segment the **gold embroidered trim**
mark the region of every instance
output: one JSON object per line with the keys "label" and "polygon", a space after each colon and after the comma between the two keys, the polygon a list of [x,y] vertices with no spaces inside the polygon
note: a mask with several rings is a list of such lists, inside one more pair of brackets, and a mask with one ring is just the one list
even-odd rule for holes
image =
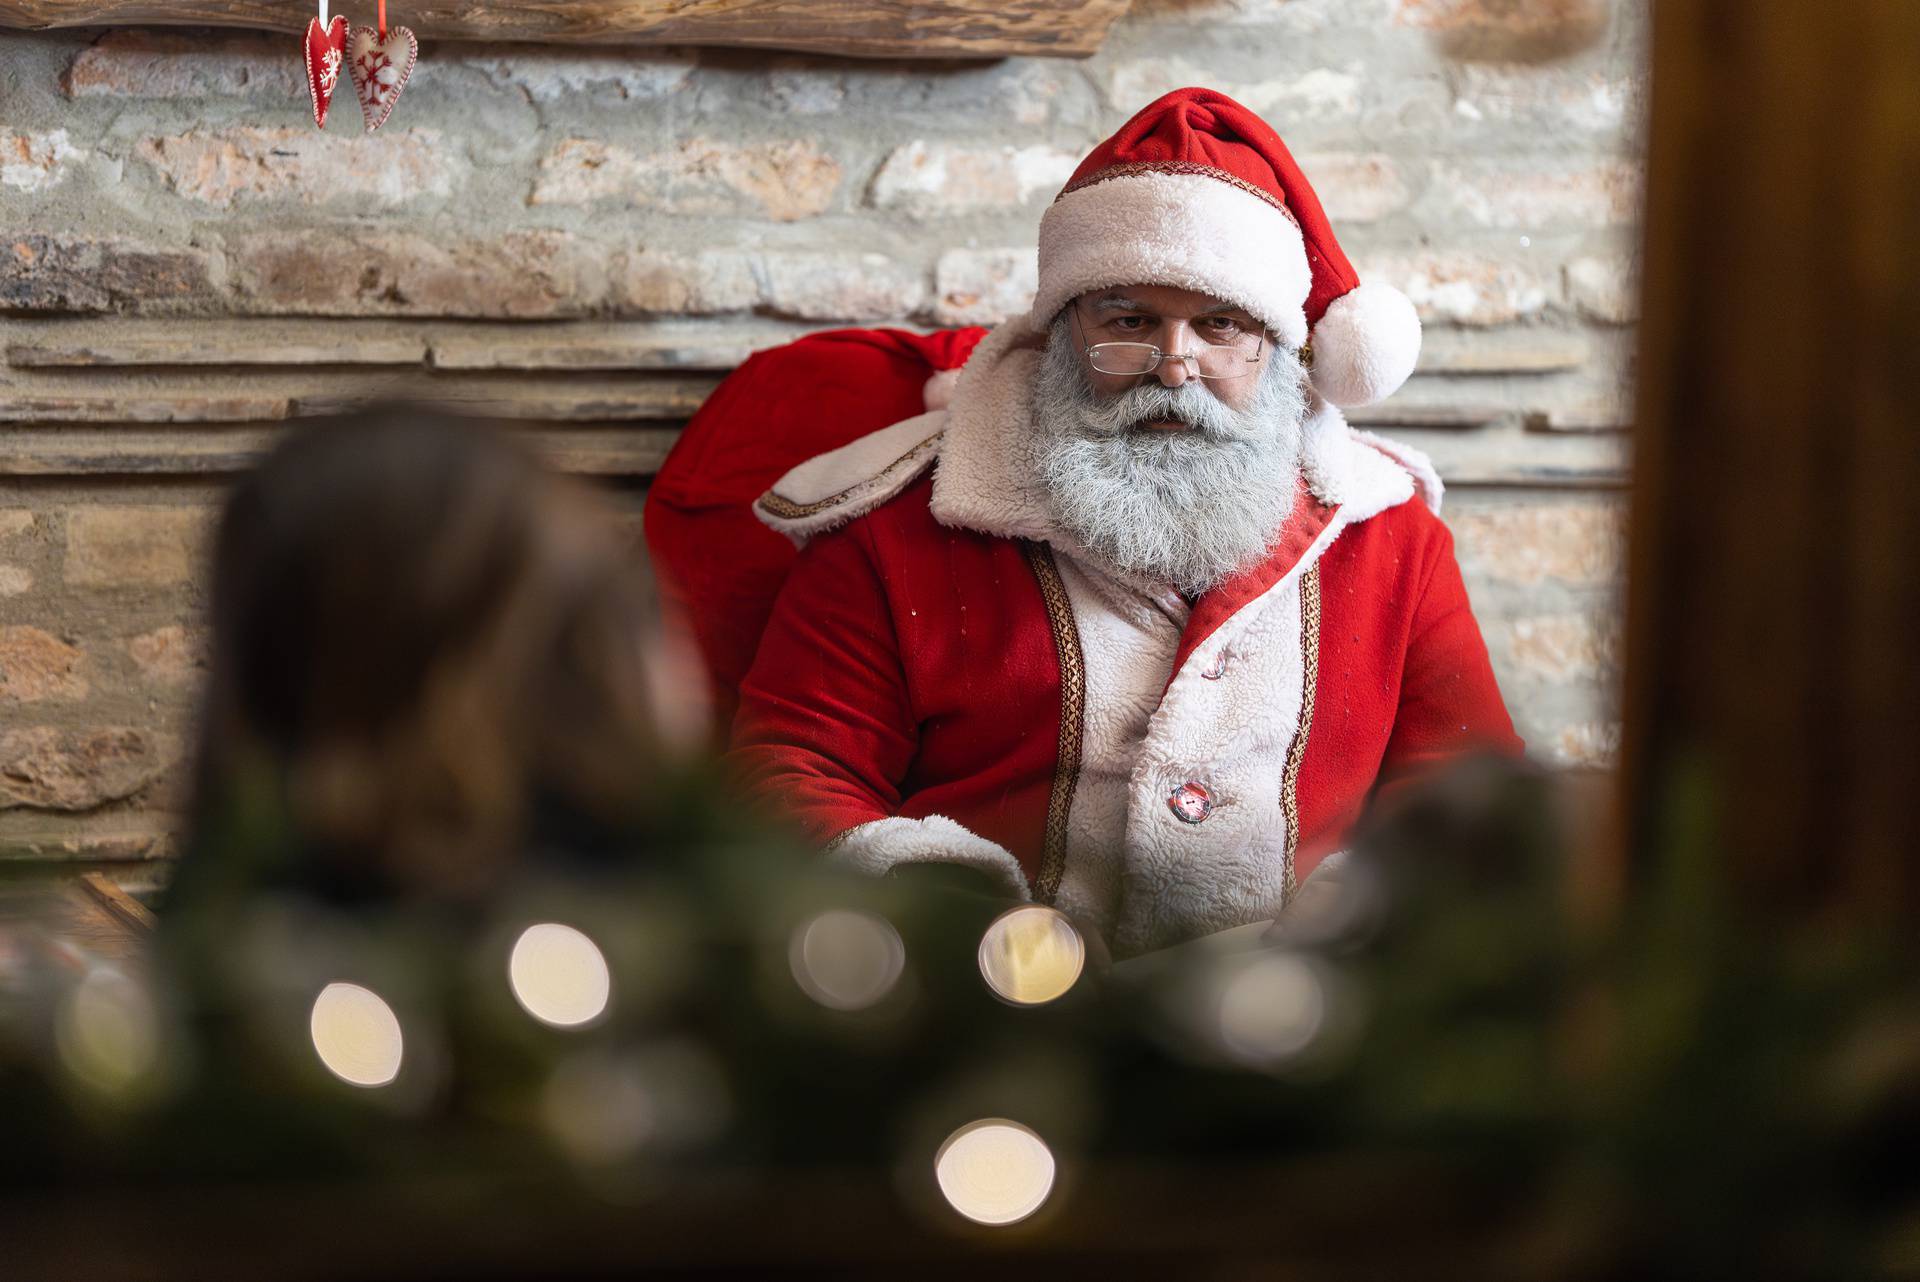
{"label": "gold embroidered trim", "polygon": [[1286,216],[1289,221],[1298,225],[1296,216],[1284,203],[1271,193],[1250,182],[1218,168],[1196,162],[1168,161],[1164,162],[1134,162],[1110,166],[1076,182],[1069,183],[1056,198],[1056,202],[1069,194],[1116,179],[1152,173],[1205,176],[1225,183],[1260,199]]}
{"label": "gold embroidered trim", "polygon": [[1302,576],[1300,588],[1303,677],[1301,711],[1297,730],[1289,749],[1283,776],[1282,804],[1286,828],[1286,843],[1283,871],[1283,903],[1291,901],[1296,888],[1295,860],[1301,836],[1298,794],[1298,781],[1312,723],[1317,689],[1318,640],[1321,622],[1320,566],[1316,563]]}
{"label": "gold embroidered trim", "polygon": [[1085,668],[1083,653],[1068,594],[1050,549],[1043,543],[1027,542],[1023,548],[1040,587],[1058,657],[1061,687],[1060,725],[1055,771],[1051,787],[1040,870],[1034,886],[1036,901],[1050,905],[1056,896],[1064,872],[1068,818],[1081,760],[1084,728]]}
{"label": "gold embroidered trim", "polygon": [[857,490],[883,482],[898,469],[916,460],[939,440],[943,433],[936,432],[916,445],[873,476],[835,494],[814,502],[802,504],[786,498],[770,490],[757,500],[757,506],[774,516],[783,519],[796,519],[813,515],[845,503]]}

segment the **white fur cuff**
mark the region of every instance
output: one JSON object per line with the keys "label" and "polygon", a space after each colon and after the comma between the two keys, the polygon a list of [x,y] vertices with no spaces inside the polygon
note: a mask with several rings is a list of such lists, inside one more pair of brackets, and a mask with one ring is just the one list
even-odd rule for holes
{"label": "white fur cuff", "polygon": [[864,873],[882,875],[899,865],[915,863],[949,863],[977,869],[992,876],[1011,896],[1025,901],[1032,896],[1020,863],[1005,848],[974,833],[947,817],[935,815],[920,819],[894,817],[865,823],[843,833],[829,848],[829,857],[842,865]]}

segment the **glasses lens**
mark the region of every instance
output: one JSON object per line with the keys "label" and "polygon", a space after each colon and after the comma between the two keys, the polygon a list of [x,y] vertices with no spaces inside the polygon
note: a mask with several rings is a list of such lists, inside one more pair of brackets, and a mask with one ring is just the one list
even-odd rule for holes
{"label": "glasses lens", "polygon": [[1257,345],[1250,343],[1245,345],[1226,345],[1202,347],[1196,353],[1198,359],[1192,368],[1199,378],[1220,380],[1243,377],[1254,372],[1258,365],[1259,349]]}
{"label": "glasses lens", "polygon": [[1095,370],[1106,374],[1125,375],[1143,374],[1152,370],[1158,362],[1158,349],[1148,344],[1122,343],[1095,344],[1089,350],[1089,360]]}

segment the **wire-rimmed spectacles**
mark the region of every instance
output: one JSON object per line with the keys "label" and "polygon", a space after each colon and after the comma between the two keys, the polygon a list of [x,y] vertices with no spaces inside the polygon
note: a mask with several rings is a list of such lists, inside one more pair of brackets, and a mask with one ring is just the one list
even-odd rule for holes
{"label": "wire-rimmed spectacles", "polygon": [[[1186,362],[1192,376],[1206,380],[1225,380],[1243,377],[1255,371],[1261,361],[1265,337],[1263,332],[1250,354],[1244,345],[1229,343],[1203,346],[1199,351],[1183,353],[1169,352],[1153,344],[1119,341],[1083,345],[1083,352],[1095,371],[1116,376],[1150,375],[1166,360]],[[1077,311],[1074,318],[1077,331],[1079,320]]]}

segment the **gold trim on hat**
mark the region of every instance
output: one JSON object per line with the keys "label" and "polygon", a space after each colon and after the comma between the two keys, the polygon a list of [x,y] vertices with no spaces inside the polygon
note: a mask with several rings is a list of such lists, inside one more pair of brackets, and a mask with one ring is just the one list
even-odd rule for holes
{"label": "gold trim on hat", "polygon": [[1191,175],[1208,177],[1222,182],[1255,196],[1280,212],[1298,227],[1298,222],[1293,212],[1275,195],[1255,184],[1219,168],[1195,162],[1165,161],[1161,162],[1129,162],[1110,166],[1086,177],[1069,183],[1056,197],[1056,202],[1070,194],[1112,180],[1145,174]]}

